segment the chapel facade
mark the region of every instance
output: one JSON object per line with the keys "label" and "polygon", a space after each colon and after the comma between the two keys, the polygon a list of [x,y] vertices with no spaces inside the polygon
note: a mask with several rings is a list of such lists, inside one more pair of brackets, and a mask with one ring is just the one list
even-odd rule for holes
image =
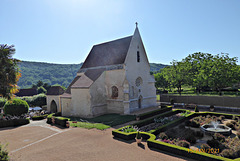
{"label": "chapel facade", "polygon": [[59,94],[52,93],[47,95],[47,110],[53,112],[61,112],[63,116],[68,116],[91,117],[103,114],[110,113],[129,114],[134,111],[144,108],[156,106],[156,95],[155,80],[153,75],[150,75],[150,66],[144,46],[137,25],[133,35],[119,39],[96,45],[94,45],[82,66],[77,73],[77,75],[64,93]]}

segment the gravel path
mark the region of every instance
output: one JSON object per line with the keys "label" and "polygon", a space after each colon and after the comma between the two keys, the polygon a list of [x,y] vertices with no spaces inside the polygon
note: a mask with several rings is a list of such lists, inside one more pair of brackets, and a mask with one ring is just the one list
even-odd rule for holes
{"label": "gravel path", "polygon": [[139,147],[134,140],[134,142],[126,142],[114,139],[111,133],[113,129],[109,129],[102,131],[94,129],[88,130],[89,129],[77,128],[63,129],[52,126],[45,123],[45,121],[35,121],[30,124],[21,127],[13,128],[9,128],[1,129],[0,134],[0,139],[1,143],[8,143],[8,149],[10,152],[10,156],[12,161],[56,161],[125,161],[130,161],[134,160],[143,161],[149,160],[150,161],[180,161],[187,160],[192,161],[189,159],[161,152],[159,152],[148,149],[147,145],[145,142]]}

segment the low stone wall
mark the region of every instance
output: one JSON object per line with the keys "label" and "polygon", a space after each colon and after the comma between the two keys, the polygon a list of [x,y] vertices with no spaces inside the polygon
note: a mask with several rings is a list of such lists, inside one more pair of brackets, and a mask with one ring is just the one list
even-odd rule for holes
{"label": "low stone wall", "polygon": [[221,106],[226,107],[240,107],[240,97],[236,97],[218,96],[181,96],[165,94],[161,94],[160,97],[160,102],[170,102],[170,99],[173,99],[174,101],[174,103],[181,103],[190,104],[207,105]]}

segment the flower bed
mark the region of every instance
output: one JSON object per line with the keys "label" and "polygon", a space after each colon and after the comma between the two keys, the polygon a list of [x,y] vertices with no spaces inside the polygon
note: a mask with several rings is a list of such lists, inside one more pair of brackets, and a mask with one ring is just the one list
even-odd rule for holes
{"label": "flower bed", "polygon": [[6,116],[2,114],[0,114],[0,128],[5,127],[10,127],[24,125],[29,123],[30,121],[27,117],[26,115],[16,116],[6,115]]}
{"label": "flower bed", "polygon": [[[214,161],[221,161],[225,160],[234,161],[231,159],[236,158],[235,160],[240,160],[240,145],[240,140],[237,135],[234,137],[224,137],[223,135],[219,134],[214,135],[213,138],[206,143],[202,144],[201,147],[205,151],[195,152],[191,152],[189,148],[185,148],[194,145],[196,140],[201,139],[202,134],[198,128],[194,127],[192,128],[199,131],[187,131],[181,134],[177,131],[171,133],[177,134],[182,137],[178,138],[178,137],[174,138],[168,137],[169,133],[165,134],[157,135],[161,132],[166,131],[182,123],[186,120],[193,122],[202,120],[204,122],[199,122],[199,124],[207,123],[212,120],[224,121],[224,119],[234,119],[231,123],[238,127],[237,122],[240,121],[240,115],[234,116],[236,115],[218,113],[208,112],[203,112],[201,113],[191,113],[184,116],[174,120],[162,126],[161,126],[154,130],[149,131],[143,134],[151,136],[153,133],[155,137],[151,137],[147,140],[147,144],[149,148],[153,148],[184,156],[187,157],[199,160]],[[111,132],[115,136],[113,137],[118,137],[127,140],[131,140],[135,138],[136,134],[137,133],[133,131],[135,126],[125,126],[127,127],[120,128]],[[185,138],[182,136],[186,136],[187,132],[196,138],[189,138]],[[215,152],[219,152],[214,154],[208,152],[215,148],[216,149],[220,148]],[[187,127],[183,124],[179,126],[180,130],[182,128],[190,129],[188,128],[192,126]],[[140,125],[144,126],[144,122],[140,121]],[[207,153],[207,149],[211,149],[208,151]],[[238,134],[240,135],[240,131]]]}

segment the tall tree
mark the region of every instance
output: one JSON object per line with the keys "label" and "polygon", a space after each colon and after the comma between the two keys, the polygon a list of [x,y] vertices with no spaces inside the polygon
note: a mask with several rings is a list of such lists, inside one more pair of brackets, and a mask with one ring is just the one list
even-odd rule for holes
{"label": "tall tree", "polygon": [[186,84],[187,79],[186,74],[187,76],[188,71],[185,67],[184,63],[182,62],[178,62],[174,60],[171,62],[172,66],[165,67],[163,70],[163,74],[165,79],[168,81],[172,88],[173,87],[178,89],[178,92],[181,96],[182,86],[182,85]]}
{"label": "tall tree", "polygon": [[15,93],[18,91],[17,88],[17,82],[21,76],[21,74],[18,69],[17,64],[19,61],[19,60],[12,58],[13,54],[15,53],[15,49],[13,45],[1,44],[0,45],[0,96],[10,99],[13,96],[11,95]]}
{"label": "tall tree", "polygon": [[192,54],[183,59],[182,62],[183,62],[185,67],[188,72],[186,74],[187,80],[187,84],[193,87],[195,87],[197,92],[200,92],[203,88],[208,86],[209,76],[210,71],[213,65],[213,55],[206,53],[197,52],[197,53]]}
{"label": "tall tree", "polygon": [[155,78],[156,82],[155,84],[156,88],[163,88],[163,90],[164,90],[169,87],[169,83],[168,82],[165,78],[163,73],[161,69],[160,72],[155,74],[153,74]]}
{"label": "tall tree", "polygon": [[236,64],[237,60],[237,57],[230,58],[229,55],[230,54],[222,53],[221,55],[217,54],[219,55],[214,56],[213,60],[213,64],[211,70],[210,69],[209,83],[212,88],[219,92],[220,96],[223,88],[231,86],[233,86],[234,83],[238,83],[239,81],[239,69],[240,67]]}

